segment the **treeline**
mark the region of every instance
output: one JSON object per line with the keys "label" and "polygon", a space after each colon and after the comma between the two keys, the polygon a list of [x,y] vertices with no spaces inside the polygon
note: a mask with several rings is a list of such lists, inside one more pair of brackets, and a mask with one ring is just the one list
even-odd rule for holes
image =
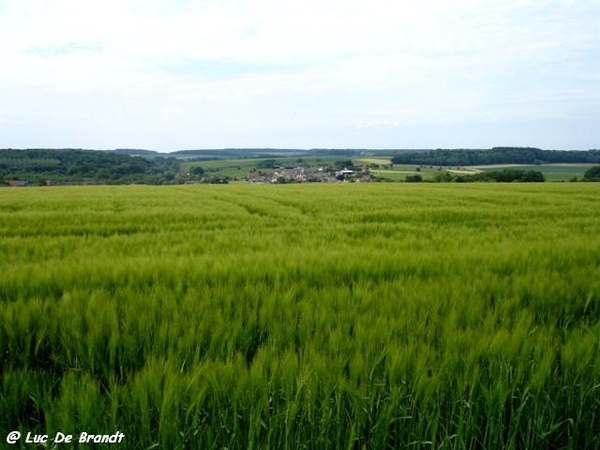
{"label": "treeline", "polygon": [[600,150],[574,151],[543,150],[538,148],[524,147],[495,147],[488,150],[458,149],[453,150],[439,149],[422,152],[401,153],[394,156],[391,160],[393,164],[416,164],[423,165],[456,166],[503,164],[530,164],[553,163],[600,163]]}
{"label": "treeline", "polygon": [[[389,156],[404,153],[424,152],[429,150],[417,149],[370,149],[366,148],[362,149],[358,148],[354,149],[329,149],[323,148],[301,149],[255,148],[226,148],[222,149],[213,149],[181,150],[170,153],[171,156],[188,161],[197,161],[221,159],[267,158],[292,157],[346,157],[373,156]],[[151,153],[159,155],[159,153],[142,150],[135,150],[126,149],[117,151],[133,154],[140,154],[146,157],[152,157]]]}
{"label": "treeline", "polygon": [[[462,174],[453,174],[449,172],[438,172],[433,179],[434,182],[501,182],[505,183],[510,182],[545,182],[545,177],[542,172],[531,170],[505,169],[498,171],[488,171],[475,174],[464,175]],[[420,174],[406,175],[405,182],[423,182],[424,180]]]}
{"label": "treeline", "polygon": [[504,170],[480,172],[480,173],[470,175],[454,174],[447,172],[439,172],[434,179],[436,182],[501,182],[505,183],[510,182],[545,182],[545,177],[542,172],[533,170],[505,169]]}
{"label": "treeline", "polygon": [[47,184],[51,182],[102,182],[114,184],[129,183],[160,184],[175,182],[180,169],[179,162],[173,157],[156,157],[151,160],[137,156],[132,156],[106,151],[83,150],[77,149],[27,149],[23,150],[5,149],[0,151],[0,182],[7,184],[16,181],[37,185]]}

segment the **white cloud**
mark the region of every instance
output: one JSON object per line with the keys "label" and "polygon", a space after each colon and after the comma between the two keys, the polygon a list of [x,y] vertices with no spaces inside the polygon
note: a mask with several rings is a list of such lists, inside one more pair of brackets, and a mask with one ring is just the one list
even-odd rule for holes
{"label": "white cloud", "polygon": [[[161,149],[204,147],[208,135],[212,146],[226,146],[233,140],[243,146],[287,145],[321,146],[328,129],[342,137],[328,140],[350,148],[354,142],[381,142],[374,128],[427,131],[420,137],[425,147],[434,130],[459,124],[492,123],[505,132],[510,121],[569,120],[569,116],[584,120],[600,113],[599,42],[596,20],[600,12],[600,3],[579,1],[524,1],[426,0],[419,2],[376,0],[238,1],[106,0],[102,2],[24,0],[0,3],[0,59],[8,69],[0,72],[0,130],[6,145],[27,146],[15,124],[35,126],[42,142],[44,133],[57,139],[45,145],[63,146],[63,141],[80,142],[79,146],[118,146],[123,139],[135,147],[160,142]],[[404,146],[391,135],[387,133],[388,146]]]}

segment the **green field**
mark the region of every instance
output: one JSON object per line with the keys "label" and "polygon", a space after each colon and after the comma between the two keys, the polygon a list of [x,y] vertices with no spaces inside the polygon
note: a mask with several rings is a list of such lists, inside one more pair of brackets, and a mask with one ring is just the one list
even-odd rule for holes
{"label": "green field", "polygon": [[[0,443],[13,430],[43,434],[67,433],[126,434],[121,445],[81,444],[79,448],[160,449],[579,449],[600,446],[600,183],[504,184],[475,183],[469,184],[345,184],[264,185],[124,186],[0,189]],[[12,448],[39,448],[21,441]]]}
{"label": "green field", "polygon": [[[413,165],[403,165],[395,164],[392,169],[387,168],[385,169],[370,169],[371,173],[376,176],[388,181],[405,181],[407,176],[416,175],[420,175],[424,181],[433,181],[436,175],[442,171],[441,168],[436,167]],[[476,173],[474,170],[472,171],[468,171],[468,173]],[[447,172],[447,168],[442,169]]]}
{"label": "green field", "polygon": [[185,162],[181,165],[184,169],[189,170],[194,167],[200,166],[205,170],[208,175],[219,177],[227,177],[233,180],[245,177],[250,172],[256,169],[257,164],[268,158],[241,158],[239,159],[219,159],[204,161]]}

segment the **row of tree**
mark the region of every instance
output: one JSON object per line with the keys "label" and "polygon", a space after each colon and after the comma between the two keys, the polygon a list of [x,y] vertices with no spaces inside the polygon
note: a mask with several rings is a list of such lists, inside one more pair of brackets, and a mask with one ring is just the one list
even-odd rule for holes
{"label": "row of tree", "polygon": [[488,165],[495,164],[530,164],[553,163],[600,163],[600,150],[574,151],[543,150],[538,148],[524,147],[495,147],[488,150],[459,149],[454,150],[440,149],[422,152],[399,153],[390,160],[395,164],[414,164],[423,165],[456,166]]}
{"label": "row of tree", "polygon": [[[531,170],[506,169],[499,171],[488,171],[470,175],[464,175],[452,174],[448,172],[437,172],[434,178],[434,182],[521,182],[544,182],[545,178],[542,172]],[[408,182],[420,182],[424,180],[420,174],[407,175],[405,181]]]}
{"label": "row of tree", "polygon": [[173,182],[180,171],[180,165],[177,159],[170,157],[156,157],[150,160],[142,157],[106,151],[99,151],[72,149],[31,149],[21,150],[5,149],[0,151],[0,179],[6,183],[12,180],[25,180],[33,184],[43,184],[48,181],[61,182],[72,182],[91,181],[113,183],[135,183],[158,184]]}
{"label": "row of tree", "polygon": [[[487,171],[470,175],[465,175],[453,174],[449,172],[439,172],[435,174],[434,181],[437,182],[502,182],[544,182],[545,178],[543,172],[532,170],[505,169],[498,171]],[[593,166],[584,173],[583,181],[591,181],[600,182],[600,166]],[[424,180],[420,174],[407,175],[405,181],[408,182],[420,182]]]}

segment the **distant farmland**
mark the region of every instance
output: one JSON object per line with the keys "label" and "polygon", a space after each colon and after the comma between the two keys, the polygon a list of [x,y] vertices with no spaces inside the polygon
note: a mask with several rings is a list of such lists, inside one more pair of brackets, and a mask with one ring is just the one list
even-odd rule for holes
{"label": "distant farmland", "polygon": [[347,184],[266,186],[237,185],[60,187],[0,190],[0,439],[13,430],[43,434],[70,433],[125,434],[119,449],[289,448],[408,449],[564,449],[599,448],[600,426],[600,183],[506,184]]}

